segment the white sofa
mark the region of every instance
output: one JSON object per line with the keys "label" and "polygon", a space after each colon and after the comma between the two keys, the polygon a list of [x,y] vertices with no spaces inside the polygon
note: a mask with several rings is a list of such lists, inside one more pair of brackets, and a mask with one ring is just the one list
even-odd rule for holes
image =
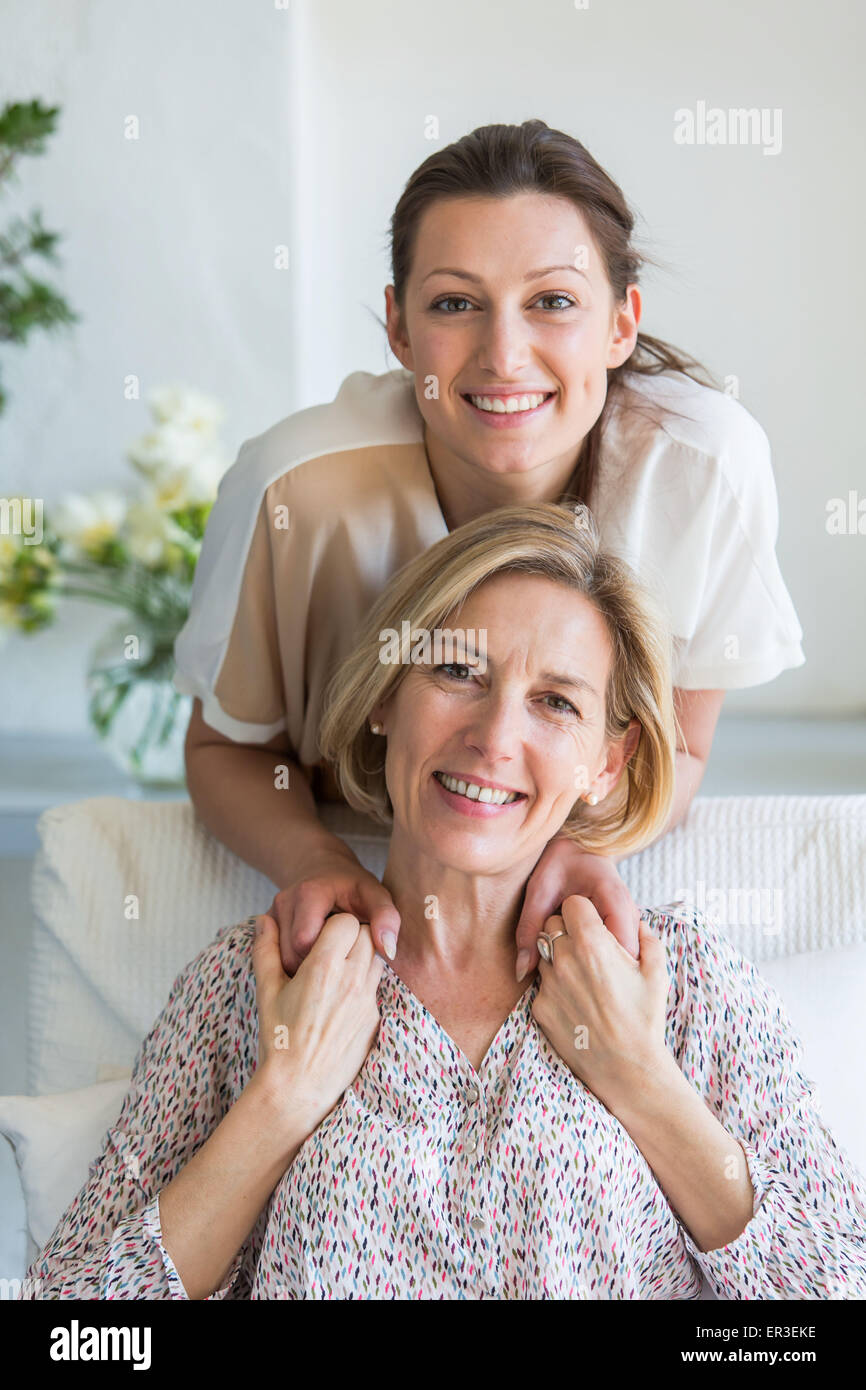
{"label": "white sofa", "polygon": [[[83,1183],[105,1131],[117,1116],[138,1046],[161,1010],[177,972],[223,927],[269,907],[275,887],[216,841],[199,822],[189,802],[153,802],[104,797],[52,808],[39,819],[41,845],[33,873],[34,933],[31,958],[27,1048],[28,1096],[0,1098],[0,1128],[14,1147],[21,1185],[1,1214],[5,1232],[19,1237],[12,1268],[0,1269],[0,1278],[18,1278]],[[806,1063],[833,1134],[866,1173],[866,1087],[862,1079],[866,1028],[866,796],[698,797],[685,824],[620,866],[636,902],[659,907],[680,899],[695,903],[724,929],[780,993],[804,1042]],[[322,817],[378,876],[384,868],[387,832],[343,807],[323,806]]]}

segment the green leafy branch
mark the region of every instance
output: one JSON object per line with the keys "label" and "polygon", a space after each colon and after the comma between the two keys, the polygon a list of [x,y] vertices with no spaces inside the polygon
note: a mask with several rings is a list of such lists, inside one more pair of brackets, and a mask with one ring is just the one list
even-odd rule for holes
{"label": "green leafy branch", "polygon": [[[49,331],[78,322],[79,318],[55,289],[31,271],[29,265],[34,257],[58,265],[56,247],[60,235],[44,227],[40,211],[34,209],[27,218],[15,217],[0,235],[0,341],[22,345],[33,330],[40,329]],[[46,107],[37,99],[27,103],[7,103],[0,114],[0,188],[16,171],[16,161],[23,156],[35,156],[44,153],[46,139],[55,132],[59,107]],[[7,399],[0,382],[0,414],[5,408]]]}

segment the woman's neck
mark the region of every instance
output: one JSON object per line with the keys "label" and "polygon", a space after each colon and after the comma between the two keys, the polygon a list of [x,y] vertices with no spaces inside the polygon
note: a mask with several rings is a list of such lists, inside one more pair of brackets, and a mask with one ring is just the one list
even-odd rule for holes
{"label": "woman's neck", "polygon": [[415,846],[402,846],[398,831],[394,833],[382,882],[390,893],[402,918],[395,967],[403,965],[417,974],[429,973],[444,977],[472,975],[476,971],[505,971],[513,978],[517,949],[515,935],[523,901],[524,889],[532,865],[517,866],[502,874],[466,873],[438,863],[418,852]]}
{"label": "woman's neck", "polygon": [[456,455],[424,425],[424,441],[428,463],[442,514],[450,531],[500,506],[538,502],[559,502],[569,487],[577,465],[582,445],[571,455],[555,459],[524,472],[510,473],[493,473],[482,470]]}

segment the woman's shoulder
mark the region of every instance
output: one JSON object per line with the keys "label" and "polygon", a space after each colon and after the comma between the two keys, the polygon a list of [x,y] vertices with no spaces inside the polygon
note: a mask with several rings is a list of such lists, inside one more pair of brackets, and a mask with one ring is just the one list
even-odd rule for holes
{"label": "woman's shoulder", "polygon": [[769,441],[761,424],[734,395],[699,382],[680,372],[663,371],[658,373],[625,372],[612,409],[613,430],[620,448],[630,440],[638,446],[662,448],[666,445],[693,453],[727,466],[747,456],[769,456]]}
{"label": "woman's shoulder", "polygon": [[227,924],[193,957],[189,960],[176,977],[171,990],[171,999],[176,1000],[181,996],[185,1001],[184,1009],[191,1010],[201,1007],[210,1012],[216,1001],[221,1009],[236,1004],[243,1009],[245,997],[255,990],[252,962],[252,947],[254,932],[252,918],[241,922]]}
{"label": "woman's shoulder", "polygon": [[739,968],[748,964],[734,943],[703,909],[684,899],[660,906],[640,908],[641,916],[652,932],[665,943],[669,958],[720,962],[727,966],[733,961]]}
{"label": "woman's shoulder", "polygon": [[677,902],[654,908],[641,908],[641,915],[650,930],[662,943],[665,949],[669,984],[668,1007],[668,1026],[677,1030],[698,1019],[703,1026],[733,1014],[750,1014],[755,1008],[776,1013],[780,1003],[775,991],[752,962],[745,957],[730,937],[701,909],[687,902]]}
{"label": "woman's shoulder", "polygon": [[[744,529],[753,541],[777,527],[778,500],[769,440],[761,424],[734,397],[675,372],[652,374],[628,373],[615,397],[602,438],[596,505],[601,520],[627,530],[637,517],[643,546],[657,542],[661,553],[667,553],[670,545],[691,543],[702,530],[712,531],[721,508],[734,498]],[[647,510],[653,511],[653,525],[645,526]]]}
{"label": "woman's shoulder", "polygon": [[234,1096],[239,1093],[254,1068],[258,1042],[255,977],[252,958],[253,927],[248,922],[227,925],[182,967],[174,979],[163,1008],[140,1045],[134,1066],[131,1094],[148,1096],[154,1073],[174,1073],[179,1063],[183,1069],[187,1092],[207,1083],[212,1097],[222,1093],[226,1085]]}
{"label": "woman's shoulder", "polygon": [[790,1017],[781,994],[703,912],[692,905],[679,903],[641,911],[651,930],[665,947],[668,978],[665,1041],[681,1070],[718,1114],[721,1106],[746,1137],[753,1136],[762,1111],[765,1117],[781,1114],[789,1102],[791,1082],[800,1097],[813,1090],[800,1036]]}
{"label": "woman's shoulder", "polygon": [[639,908],[641,916],[654,934],[662,936],[666,941],[680,943],[705,941],[718,935],[718,930],[704,911],[683,897],[661,906],[643,906]]}
{"label": "woman's shoulder", "polygon": [[359,370],[346,376],[333,400],[297,410],[243,443],[236,461],[224,477],[221,490],[259,496],[285,475],[305,474],[315,478],[319,486],[328,489],[338,480],[344,485],[347,470],[369,481],[376,455],[389,446],[411,448],[423,447],[423,421],[415,399],[413,373],[400,369],[377,375]]}

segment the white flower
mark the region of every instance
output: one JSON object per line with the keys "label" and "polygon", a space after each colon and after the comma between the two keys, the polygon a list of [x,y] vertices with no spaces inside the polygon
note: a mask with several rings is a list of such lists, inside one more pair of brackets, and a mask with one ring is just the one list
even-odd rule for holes
{"label": "white flower", "polygon": [[84,554],[97,553],[104,543],[116,537],[126,517],[127,501],[121,494],[106,489],[87,496],[72,494],[63,499],[51,519],[52,525],[57,534],[67,545]]}
{"label": "white flower", "polygon": [[163,423],[134,443],[128,451],[128,458],[138,472],[145,476],[162,506],[169,510],[215,501],[218,485],[230,462],[217,440],[173,423]]}
{"label": "white flower", "polygon": [[161,423],[169,423],[194,432],[211,439],[224,419],[225,410],[217,400],[203,393],[187,387],[166,385],[152,389],[147,398],[155,419]]}
{"label": "white flower", "polygon": [[132,557],[144,565],[154,568],[165,562],[171,547],[185,543],[184,535],[153,497],[146,497],[130,505],[127,516],[126,541],[128,550]]}
{"label": "white flower", "polygon": [[148,477],[153,477],[160,469],[191,466],[205,450],[212,448],[212,441],[194,430],[171,422],[164,422],[135,441],[127,451],[127,456],[138,471]]}
{"label": "white flower", "polygon": [[202,454],[187,464],[162,463],[151,468],[148,473],[150,496],[166,511],[180,510],[186,507],[213,502],[216,497],[219,482],[228,465],[228,459],[214,449]]}

